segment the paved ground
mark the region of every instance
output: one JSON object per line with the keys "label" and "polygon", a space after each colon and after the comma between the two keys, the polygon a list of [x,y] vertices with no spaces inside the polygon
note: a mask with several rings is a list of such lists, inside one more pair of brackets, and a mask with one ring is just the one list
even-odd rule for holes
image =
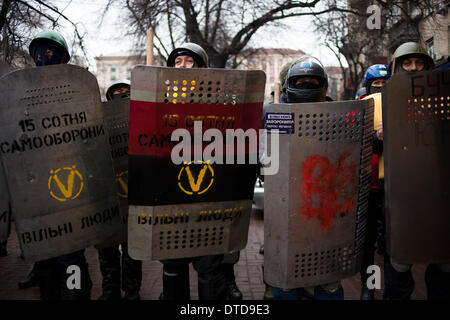
{"label": "paved ground", "polygon": [[[264,237],[263,217],[257,212],[253,210],[247,247],[241,253],[240,261],[235,265],[235,272],[238,285],[246,300],[258,300],[262,299],[265,287],[262,280],[262,270],[263,256],[258,253]],[[25,277],[30,269],[31,263],[20,258],[20,252],[17,238],[14,227],[8,243],[8,256],[0,258],[0,300],[32,300],[39,299],[39,288],[32,288],[19,291],[17,283]],[[162,265],[157,261],[145,261],[143,265],[143,279],[141,293],[141,299],[157,300],[162,289]],[[96,248],[87,248],[86,253],[91,277],[93,282],[92,297],[96,299],[101,293],[101,277]],[[415,265],[413,270],[416,286],[412,298],[418,300],[426,299],[426,291],[424,281],[425,265]],[[360,290],[359,275],[343,280],[345,300],[359,300]],[[198,300],[197,289],[197,276],[191,265],[191,299]],[[377,254],[375,263],[382,268],[382,258]],[[376,298],[381,300],[383,288],[376,291]]]}

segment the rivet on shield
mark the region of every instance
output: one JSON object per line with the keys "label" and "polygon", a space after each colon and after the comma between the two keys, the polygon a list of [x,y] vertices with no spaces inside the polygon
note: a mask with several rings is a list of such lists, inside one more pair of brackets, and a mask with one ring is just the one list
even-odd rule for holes
{"label": "rivet on shield", "polygon": [[83,142],[81,143],[87,144],[88,141],[86,139],[81,141]]}
{"label": "rivet on shield", "polygon": [[404,145],[403,150],[407,151],[409,149],[405,146]]}
{"label": "rivet on shield", "polygon": [[28,116],[29,114],[28,110],[25,110],[24,115]]}
{"label": "rivet on shield", "polygon": [[27,175],[27,181],[31,183],[35,181],[36,180],[36,176],[34,174],[30,173]]}
{"label": "rivet on shield", "polygon": [[95,177],[91,174],[89,174],[89,178],[92,179]]}

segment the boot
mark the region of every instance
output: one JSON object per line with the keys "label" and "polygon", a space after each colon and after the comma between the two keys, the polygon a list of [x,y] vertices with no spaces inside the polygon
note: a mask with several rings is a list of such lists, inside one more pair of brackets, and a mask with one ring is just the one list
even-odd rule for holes
{"label": "boot", "polygon": [[141,287],[142,277],[142,261],[133,259],[129,256],[128,251],[127,244],[122,244],[122,289],[125,293],[123,300],[140,300],[139,292]]}
{"label": "boot", "polygon": [[394,268],[390,262],[386,262],[385,258],[384,276],[385,284],[385,290],[383,296],[383,300],[410,300],[412,292],[414,291],[415,283],[412,274],[411,270],[404,272],[400,272],[394,269]]}
{"label": "boot", "polygon": [[226,281],[227,299],[230,300],[242,300],[243,298],[242,294],[237,285],[235,280],[234,269],[234,264],[232,264],[222,263],[221,268],[222,266],[222,271],[225,275]]}
{"label": "boot", "polygon": [[221,273],[214,276],[210,275],[206,275],[198,274],[198,292],[199,300],[225,300],[227,293],[226,280],[225,276]]}
{"label": "boot", "polygon": [[441,270],[436,264],[431,264],[427,266],[425,274],[425,279],[427,290],[427,300],[450,300],[450,272],[445,272]]}
{"label": "boot", "polygon": [[367,284],[363,284],[362,286],[360,300],[375,300],[375,296],[374,298],[375,293],[375,289],[368,289],[366,285]]}
{"label": "boot", "polygon": [[190,300],[190,295],[189,272],[189,265],[187,264],[177,267],[169,267],[164,266],[163,271],[163,292],[160,296],[160,300]]}
{"label": "boot", "polygon": [[7,256],[8,252],[7,251],[7,241],[4,241],[0,242],[0,257],[2,257]]}
{"label": "boot", "polygon": [[114,247],[104,248],[98,249],[98,256],[101,274],[102,276],[102,294],[97,300],[110,301],[117,301],[121,299],[120,280],[121,269],[120,260],[120,252],[118,246],[112,246]]}
{"label": "boot", "polygon": [[24,289],[37,286],[39,285],[39,281],[40,279],[39,275],[40,267],[39,269],[40,263],[38,262],[34,262],[32,268],[26,278],[18,283],[19,289]]}

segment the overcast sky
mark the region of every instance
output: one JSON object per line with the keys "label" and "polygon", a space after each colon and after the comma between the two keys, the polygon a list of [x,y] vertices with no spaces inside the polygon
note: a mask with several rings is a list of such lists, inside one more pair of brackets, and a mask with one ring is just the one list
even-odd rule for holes
{"label": "overcast sky", "polygon": [[[130,50],[133,46],[132,40],[121,37],[123,33],[123,29],[118,18],[120,11],[120,7],[116,5],[106,16],[101,27],[99,27],[100,15],[107,0],[98,0],[94,1],[86,0],[73,0],[70,4],[70,0],[53,0],[60,10],[64,10],[64,14],[74,22],[80,25],[80,30],[87,32],[85,40],[87,52],[92,67],[95,71],[95,62],[94,57],[101,55],[109,55]],[[300,49],[318,58],[325,65],[330,66],[332,65],[337,66],[338,62],[330,50],[320,45],[320,41],[315,35],[309,21],[308,17],[298,17],[285,20],[290,27],[276,30],[276,37],[273,32],[274,28],[263,28],[254,35],[252,39],[252,45],[256,47],[288,48],[295,49]],[[69,39],[73,36],[70,30],[73,30],[69,24],[61,20],[62,27],[67,27],[61,30],[64,35]]]}

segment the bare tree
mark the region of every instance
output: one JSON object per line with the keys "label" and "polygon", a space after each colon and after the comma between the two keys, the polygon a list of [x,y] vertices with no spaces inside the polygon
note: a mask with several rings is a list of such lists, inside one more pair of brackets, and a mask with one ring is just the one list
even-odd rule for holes
{"label": "bare tree", "polygon": [[166,58],[171,50],[184,41],[192,41],[203,47],[209,55],[211,66],[216,67],[223,67],[236,64],[235,57],[248,47],[249,42],[256,32],[264,26],[277,23],[289,17],[297,17],[309,15],[318,15],[334,11],[349,11],[344,8],[335,7],[319,8],[319,0],[301,1],[275,0],[238,0],[232,1],[216,0],[109,0],[104,13],[106,13],[113,3],[124,3],[127,9],[124,21],[128,28],[128,32],[136,37],[136,43],[142,45],[145,40],[146,30],[152,28],[155,32],[155,47],[159,55]]}
{"label": "bare tree", "polygon": [[32,36],[44,27],[53,29],[59,26],[59,21],[64,20],[72,25],[74,34],[74,42],[71,47],[73,52],[75,48],[80,49],[88,65],[89,63],[86,53],[83,39],[86,33],[81,33],[79,26],[70,20],[63,12],[66,7],[70,5],[71,1],[62,9],[59,9],[52,1],[30,0],[1,0],[0,20],[1,38],[1,58],[9,64],[24,65],[27,57],[25,48],[31,40]]}
{"label": "bare tree", "polygon": [[[365,72],[370,65],[377,63],[386,63],[390,53],[401,43],[412,40],[416,41],[420,39],[419,26],[420,19],[430,14],[433,10],[434,0],[403,1],[397,0],[378,0],[374,1],[360,0],[345,1],[341,0],[327,0],[327,6],[338,6],[351,8],[351,12],[334,11],[322,16],[318,16],[313,20],[317,30],[322,36],[323,44],[330,49],[339,61],[344,79],[344,99],[353,99],[357,90],[363,79]],[[380,24],[378,28],[372,29],[367,28],[367,19],[371,16],[367,12],[368,7],[373,4],[377,5],[380,10]],[[347,61],[348,68],[343,67]],[[394,32],[398,28],[402,29]]]}

